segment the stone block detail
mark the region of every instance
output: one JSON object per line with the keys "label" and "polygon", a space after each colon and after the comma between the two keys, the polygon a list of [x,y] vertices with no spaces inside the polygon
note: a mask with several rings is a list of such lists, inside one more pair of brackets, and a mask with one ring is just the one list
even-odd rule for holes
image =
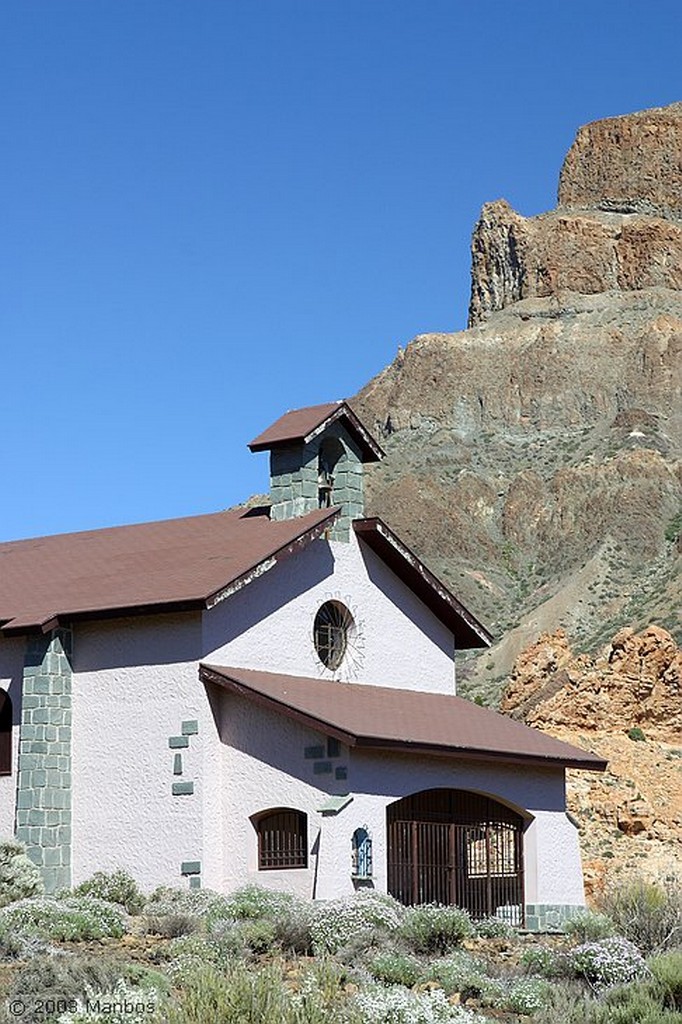
{"label": "stone block detail", "polygon": [[332,765],[330,761],[316,761],[313,765],[313,774],[332,774]]}
{"label": "stone block detail", "polygon": [[23,676],[22,714],[19,747],[16,823],[16,837],[26,845],[28,855],[41,869],[47,893],[71,885],[71,747],[72,637],[70,629],[58,629],[48,635],[32,636],[27,639]]}
{"label": "stone block detail", "polygon": [[198,720],[188,720],[181,723],[181,734],[184,736],[198,735],[199,729]]}
{"label": "stone block detail", "polygon": [[189,737],[181,735],[179,736],[173,736],[169,737],[168,742],[168,746],[172,749],[185,748],[189,748]]}
{"label": "stone block detail", "polygon": [[528,904],[525,908],[525,927],[527,931],[544,933],[548,932],[563,933],[566,922],[585,909],[582,905]]}
{"label": "stone block detail", "polygon": [[364,515],[364,483],[362,453],[341,422],[332,423],[307,443],[272,450],[270,454],[271,500],[271,517],[275,520],[289,519],[316,510],[320,505],[320,461],[328,463],[333,482],[330,499],[333,506],[341,506],[342,511],[330,532],[331,539],[348,541],[350,535],[351,521]]}
{"label": "stone block detail", "polygon": [[201,873],[201,865],[200,861],[194,861],[190,862],[182,862],[181,867],[181,874],[186,876],[193,875],[197,875]]}
{"label": "stone block detail", "polygon": [[172,795],[176,796],[187,795],[193,795],[194,791],[194,781],[185,781],[183,782],[176,782],[172,783]]}
{"label": "stone block detail", "polygon": [[310,760],[315,760],[323,758],[325,754],[325,748],[322,744],[318,745],[308,746],[304,748],[304,758]]}

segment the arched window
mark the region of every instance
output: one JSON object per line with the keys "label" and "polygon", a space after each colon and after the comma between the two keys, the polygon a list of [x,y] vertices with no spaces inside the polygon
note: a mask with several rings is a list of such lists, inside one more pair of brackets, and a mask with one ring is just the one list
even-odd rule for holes
{"label": "arched window", "polygon": [[372,840],[366,828],[359,828],[354,831],[352,839],[352,877],[356,879],[368,879],[372,877]]}
{"label": "arched window", "polygon": [[0,690],[0,775],[11,775],[12,761],[12,703],[8,693],[4,690]]}
{"label": "arched window", "polygon": [[321,445],[318,454],[318,503],[320,508],[330,507],[333,503],[333,492],[337,462],[338,464],[345,454],[345,450],[341,442],[336,438],[331,437],[324,440]]}
{"label": "arched window", "polygon": [[307,815],[301,811],[285,808],[280,808],[264,813],[256,819],[255,824],[258,835],[258,870],[267,870],[301,868],[307,868]]}

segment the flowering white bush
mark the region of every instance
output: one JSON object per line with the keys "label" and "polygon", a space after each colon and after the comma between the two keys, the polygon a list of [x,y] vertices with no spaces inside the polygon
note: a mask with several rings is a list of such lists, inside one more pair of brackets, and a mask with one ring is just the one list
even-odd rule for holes
{"label": "flowering white bush", "polygon": [[400,929],[402,937],[407,941],[415,952],[427,954],[444,954],[459,945],[463,938],[473,935],[473,924],[467,911],[456,906],[448,906],[436,904],[426,904],[409,908]]}
{"label": "flowering white bush", "polygon": [[230,894],[226,899],[226,909],[231,916],[237,919],[248,918],[279,917],[298,909],[302,902],[293,895],[282,891],[270,890],[254,884],[241,887]]}
{"label": "flowering white bush", "polygon": [[618,984],[625,984],[633,981],[645,971],[645,961],[638,948],[626,939],[619,936],[615,936],[598,941],[577,946],[568,955],[568,960],[575,974],[586,979],[598,987],[602,988]]}
{"label": "flowering white bush", "polygon": [[155,1013],[158,1002],[158,994],[153,990],[144,990],[130,986],[121,979],[110,992],[99,993],[89,992],[85,1000],[78,1000],[78,1009],[74,1012],[69,1012],[59,1016],[56,1024],[147,1024]]}
{"label": "flowering white bush", "polygon": [[209,889],[180,889],[168,887],[159,887],[151,894],[142,911],[144,915],[154,917],[167,917],[184,916],[213,919],[232,916],[230,910],[227,898],[220,894]]}
{"label": "flowering white bush", "polygon": [[351,896],[322,903],[314,907],[312,912],[311,933],[313,948],[316,953],[335,953],[359,935],[363,933],[369,933],[377,927],[392,931],[399,927],[404,915],[404,911],[401,905],[391,897],[365,890]]}
{"label": "flowering white bush", "polygon": [[443,991],[437,989],[416,993],[400,987],[368,989],[355,995],[351,1001],[364,1024],[465,1024],[485,1024],[487,1019],[479,1015],[474,1017],[471,1012],[460,1006],[449,1002]]}
{"label": "flowering white bush", "polygon": [[0,843],[0,908],[16,900],[41,894],[44,890],[40,869],[28,858],[24,845],[16,840],[10,839]]}
{"label": "flowering white bush", "polygon": [[68,896],[62,899],[46,896],[41,896],[18,901],[0,909],[0,929],[7,927],[19,933],[60,941],[80,941],[108,936],[121,937],[125,932],[125,913],[122,908],[91,896]]}
{"label": "flowering white bush", "polygon": [[539,979],[527,978],[522,978],[511,983],[507,991],[496,1001],[496,1005],[518,1014],[529,1015],[541,1010],[547,1003],[551,992],[551,988],[548,982]]}

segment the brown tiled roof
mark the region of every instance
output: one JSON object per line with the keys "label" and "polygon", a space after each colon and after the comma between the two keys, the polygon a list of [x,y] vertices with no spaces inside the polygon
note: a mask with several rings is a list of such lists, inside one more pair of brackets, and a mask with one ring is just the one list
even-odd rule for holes
{"label": "brown tiled roof", "polygon": [[607,761],[497,713],[455,696],[291,676],[238,668],[202,665],[199,673],[202,681],[216,684],[337,739],[351,747],[518,763],[561,766],[604,771]]}
{"label": "brown tiled roof", "polygon": [[458,650],[487,647],[492,643],[491,633],[459,602],[449,590],[390,529],[379,517],[354,520],[352,526],[357,536],[371,548],[392,570],[453,633]]}
{"label": "brown tiled roof", "polygon": [[346,402],[342,401],[303,408],[286,413],[251,442],[248,446],[252,453],[309,441],[323,427],[337,419],[344,419],[346,427],[354,437],[362,452],[365,461],[378,461],[385,455],[379,445],[366,429]]}
{"label": "brown tiled roof", "polygon": [[60,620],[208,607],[226,592],[236,590],[256,574],[319,535],[338,513],[338,509],[323,509],[298,518],[271,522],[265,509],[226,511],[214,514],[31,539],[0,544],[0,621],[6,634],[56,626]]}

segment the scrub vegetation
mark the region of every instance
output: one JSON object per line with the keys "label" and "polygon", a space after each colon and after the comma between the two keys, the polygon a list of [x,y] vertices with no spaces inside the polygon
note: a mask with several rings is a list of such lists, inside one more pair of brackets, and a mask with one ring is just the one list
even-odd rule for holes
{"label": "scrub vegetation", "polygon": [[[0,1021],[49,1022],[53,1024],[309,1024],[480,1024],[495,1022],[541,1024],[673,1024],[682,1012],[682,899],[673,879],[665,885],[625,882],[609,892],[599,913],[584,911],[562,935],[527,935],[494,918],[476,923],[459,908],[432,906],[406,908],[391,898],[366,889],[346,898],[317,904],[250,885],[226,896],[206,890],[159,889],[145,896],[131,877],[119,871],[109,875],[100,872],[70,892],[29,896],[9,877],[4,895],[18,893],[0,909]],[[27,875],[20,851],[14,851],[20,879]]]}

